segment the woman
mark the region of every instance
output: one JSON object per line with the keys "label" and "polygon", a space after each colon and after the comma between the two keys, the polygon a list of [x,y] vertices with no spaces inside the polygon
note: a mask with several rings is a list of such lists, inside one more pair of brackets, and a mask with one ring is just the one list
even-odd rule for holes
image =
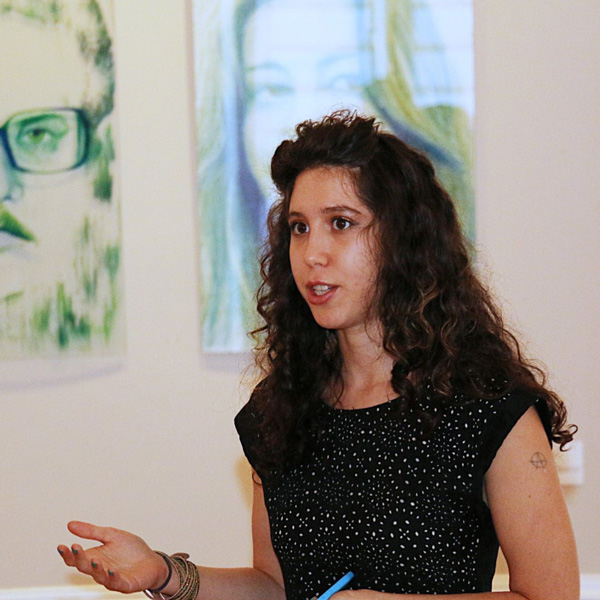
{"label": "woman", "polygon": [[104,543],[85,552],[79,545],[58,547],[65,561],[113,590],[133,591],[147,588],[174,598],[309,598],[324,591],[348,570],[356,574],[348,589],[337,593],[339,599],[427,598],[442,594],[452,599],[489,597],[499,541],[509,565],[511,592],[494,594],[498,599],[569,600],[578,598],[578,574],[575,544],[548,442],[566,444],[573,436],[562,401],[544,387],[541,373],[522,358],[517,341],[504,327],[497,309],[472,271],[452,201],[436,180],[430,161],[392,135],[380,131],[374,120],[343,112],[298,126],[296,139],[283,142],[273,156],[272,175],[281,197],[270,210],[258,308],[266,325],[254,333],[261,340],[257,357],[265,375],[235,422],[245,451],[255,471],[253,518],[254,565],[252,569],[198,569],[182,559],[159,556],[132,534],[79,523],[69,525],[72,533]]}

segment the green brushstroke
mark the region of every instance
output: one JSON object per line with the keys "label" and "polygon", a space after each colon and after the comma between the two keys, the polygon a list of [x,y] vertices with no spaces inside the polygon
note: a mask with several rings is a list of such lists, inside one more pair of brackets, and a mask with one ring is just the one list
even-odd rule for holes
{"label": "green brushstroke", "polygon": [[110,165],[115,158],[115,152],[111,129],[108,125],[103,140],[95,139],[90,149],[89,164],[94,164],[97,174],[93,182],[94,188],[94,196],[98,199],[104,202],[110,202],[112,198],[113,184],[113,178],[110,169]]}
{"label": "green brushstroke", "polygon": [[40,333],[48,333],[50,328],[51,318],[51,302],[48,300],[46,300],[43,305],[35,309],[32,316],[32,325],[35,330]]}
{"label": "green brushstroke", "polygon": [[35,235],[28,229],[9,212],[0,206],[0,232],[5,232],[15,237],[29,241],[35,241]]}
{"label": "green brushstroke", "polygon": [[119,269],[120,261],[120,246],[108,246],[105,252],[104,263],[107,269],[111,282],[116,281],[117,275]]}
{"label": "green brushstroke", "polygon": [[64,287],[61,283],[57,290],[57,319],[58,321],[57,340],[59,347],[63,349],[67,348],[73,339],[81,339],[90,340],[92,329],[87,315],[78,317],[73,310],[73,303],[71,297],[66,294]]}
{"label": "green brushstroke", "polygon": [[21,291],[17,291],[19,292],[15,292],[7,294],[7,295],[0,299],[0,303],[2,304],[9,305],[13,302],[14,302],[23,296],[23,292]]}

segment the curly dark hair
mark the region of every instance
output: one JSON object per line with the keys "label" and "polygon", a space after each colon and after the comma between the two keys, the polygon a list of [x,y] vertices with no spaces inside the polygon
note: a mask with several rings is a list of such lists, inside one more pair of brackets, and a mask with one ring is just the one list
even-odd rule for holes
{"label": "curly dark hair", "polygon": [[[252,332],[257,342],[254,356],[264,375],[253,396],[253,405],[259,416],[257,458],[262,473],[294,464],[303,457],[313,438],[314,417],[331,389],[344,390],[341,375],[342,361],[336,332],[319,327],[295,284],[289,258],[290,232],[287,215],[296,177],[305,170],[320,167],[343,167],[352,175],[358,197],[372,211],[377,234],[379,269],[374,304],[383,327],[383,348],[394,360],[390,383],[401,401],[397,405],[400,414],[409,408],[417,412],[425,424],[423,435],[430,435],[440,418],[440,408],[462,399],[499,397],[513,390],[530,393],[547,404],[551,416],[552,438],[562,448],[572,439],[577,427],[566,425],[566,407],[557,395],[546,388],[543,370],[523,357],[517,338],[505,327],[500,311],[470,265],[468,245],[462,233],[453,202],[437,180],[430,160],[395,136],[381,130],[374,118],[368,118],[343,110],[317,121],[306,121],[296,127],[296,139],[283,141],[272,158],[271,175],[281,197],[269,209],[268,236],[261,259],[262,282],[257,295],[257,308],[265,324]],[[434,402],[433,408],[420,402],[426,393]]]}

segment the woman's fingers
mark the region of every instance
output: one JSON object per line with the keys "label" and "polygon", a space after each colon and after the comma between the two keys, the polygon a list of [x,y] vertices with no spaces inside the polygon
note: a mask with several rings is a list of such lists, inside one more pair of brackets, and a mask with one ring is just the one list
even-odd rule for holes
{"label": "woman's fingers", "polygon": [[98,548],[92,548],[86,551],[80,545],[75,543],[71,546],[70,551],[65,552],[63,556],[68,565],[76,567],[79,572],[92,576],[97,581],[102,583],[101,579],[108,575],[107,571],[104,566],[105,562],[98,551]]}
{"label": "woman's fingers", "polygon": [[61,544],[57,548],[66,565],[74,567],[80,572],[90,576],[98,583],[110,590],[119,591],[124,591],[124,586],[127,588],[116,568],[112,566],[91,550],[86,551],[78,544],[74,544],[71,547]]}
{"label": "woman's fingers", "polygon": [[90,563],[92,570],[90,574],[96,582],[110,590],[126,593],[140,590],[134,589],[128,581],[121,576],[119,572],[109,566],[106,566],[99,560],[90,559]]}
{"label": "woman's fingers", "polygon": [[79,521],[71,521],[68,526],[69,531],[78,537],[100,542],[86,550],[78,543],[73,543],[70,547],[62,544],[56,547],[66,565],[76,568],[80,572],[91,576],[96,581],[109,589],[127,593],[135,592],[151,587],[158,579],[165,580],[167,568],[162,559],[139,537],[129,532],[113,528],[103,527]]}
{"label": "woman's fingers", "polygon": [[92,568],[90,555],[80,545],[75,543],[71,547],[71,553],[73,557],[74,565],[79,571],[85,574],[89,575],[93,575],[93,568]]}
{"label": "woman's fingers", "polygon": [[78,544],[74,544],[70,547],[62,544],[57,547],[58,551],[65,563],[69,566],[77,567],[85,561],[85,552],[82,547]]}
{"label": "woman's fingers", "polygon": [[125,592],[122,585],[121,579],[118,573],[111,570],[107,568],[106,575],[106,580],[102,584],[108,589],[114,591],[118,591]]}
{"label": "woman's fingers", "polygon": [[118,579],[114,570],[110,568],[106,568],[102,561],[98,558],[92,557],[90,560],[90,565],[92,569],[91,575],[97,583],[103,585],[109,589],[119,589],[113,586],[118,586]]}
{"label": "woman's fingers", "polygon": [[74,544],[70,547],[61,544],[57,548],[59,553],[67,565],[77,567],[77,566],[81,559],[81,557],[84,552],[80,545]]}
{"label": "woman's fingers", "polygon": [[74,558],[70,549],[70,548],[62,544],[57,547],[58,551],[65,563],[69,566],[74,566],[75,564]]}
{"label": "woman's fingers", "polygon": [[96,540],[105,543],[110,542],[113,538],[116,531],[112,528],[102,527],[89,523],[77,521],[70,521],[67,526],[70,532],[77,536],[85,539]]}

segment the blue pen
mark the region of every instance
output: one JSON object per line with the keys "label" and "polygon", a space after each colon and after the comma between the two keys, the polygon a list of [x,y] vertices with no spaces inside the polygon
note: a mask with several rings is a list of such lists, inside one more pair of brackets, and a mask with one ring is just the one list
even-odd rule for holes
{"label": "blue pen", "polygon": [[314,596],[311,600],[328,600],[333,595],[344,588],[352,579],[355,575],[351,572],[349,572],[336,582],[321,595]]}

